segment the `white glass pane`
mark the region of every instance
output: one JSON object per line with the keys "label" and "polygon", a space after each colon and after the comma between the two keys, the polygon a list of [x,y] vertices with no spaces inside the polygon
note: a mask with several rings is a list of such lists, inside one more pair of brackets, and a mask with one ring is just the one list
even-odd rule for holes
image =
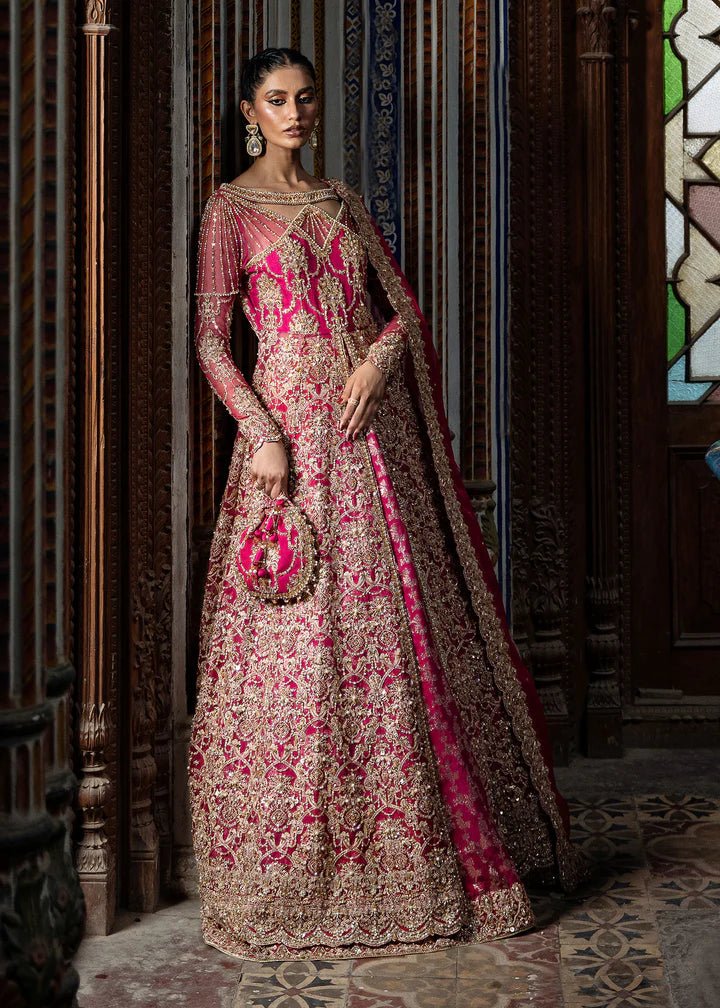
{"label": "white glass pane", "polygon": [[684,215],[670,200],[666,198],[666,279],[672,279],[674,272],[674,268],[679,259],[685,252]]}
{"label": "white glass pane", "polygon": [[718,320],[695,342],[689,351],[690,361],[690,374],[693,379],[697,376],[720,380],[720,320]]}
{"label": "white glass pane", "polygon": [[687,76],[688,88],[691,92],[717,65],[717,48],[715,43],[705,36],[710,36],[720,28],[720,9],[714,0],[688,0],[686,13],[676,20],[675,27],[675,47],[687,62]]}
{"label": "white glass pane", "polygon": [[688,133],[711,134],[720,131],[720,73],[716,72],[696,93],[689,101],[687,109],[688,125]]}
{"label": "white glass pane", "polygon": [[720,286],[709,281],[709,278],[720,275],[720,251],[691,223],[688,228],[689,246],[689,255],[681,262],[677,272],[678,276],[677,291],[683,302],[689,306],[690,318],[689,334],[691,338],[702,332],[711,321],[720,314]]}

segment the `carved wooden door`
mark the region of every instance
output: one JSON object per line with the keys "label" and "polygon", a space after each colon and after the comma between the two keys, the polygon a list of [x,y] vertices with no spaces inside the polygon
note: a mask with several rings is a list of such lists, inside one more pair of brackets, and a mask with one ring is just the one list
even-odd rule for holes
{"label": "carved wooden door", "polygon": [[684,709],[696,723],[712,724],[720,697],[720,488],[703,459],[708,445],[720,437],[720,71],[720,5],[693,1],[665,0],[663,4],[649,4],[633,35],[630,51],[631,74],[629,135],[637,140],[630,148],[631,205],[635,214],[631,226],[631,312],[633,405],[632,560],[633,625],[632,630],[633,702],[638,708],[656,706],[658,723],[663,702]]}

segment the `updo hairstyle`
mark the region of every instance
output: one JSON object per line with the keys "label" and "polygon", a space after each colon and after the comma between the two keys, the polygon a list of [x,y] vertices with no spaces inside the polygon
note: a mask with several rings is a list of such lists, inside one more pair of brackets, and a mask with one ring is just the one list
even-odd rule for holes
{"label": "updo hairstyle", "polygon": [[307,71],[315,84],[316,76],[314,67],[308,58],[298,51],[290,48],[266,48],[252,57],[243,66],[241,78],[241,93],[243,100],[253,103],[259,87],[269,74],[279,68],[286,66],[296,66],[301,67]]}

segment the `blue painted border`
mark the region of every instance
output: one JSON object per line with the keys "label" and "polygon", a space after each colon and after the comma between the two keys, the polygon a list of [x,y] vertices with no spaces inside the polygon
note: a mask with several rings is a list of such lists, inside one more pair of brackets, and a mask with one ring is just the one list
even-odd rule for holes
{"label": "blue painted border", "polygon": [[362,99],[363,67],[363,17],[361,0],[346,0],[344,16],[345,36],[344,89],[345,117],[343,143],[344,179],[353,189],[360,189],[362,173],[361,157],[362,119],[361,103]]}
{"label": "blue painted border", "polygon": [[378,224],[395,256],[400,248],[401,227],[399,193],[400,141],[400,130],[401,8],[400,0],[367,0],[368,10],[367,113],[365,139],[368,156],[367,194],[370,212]]}

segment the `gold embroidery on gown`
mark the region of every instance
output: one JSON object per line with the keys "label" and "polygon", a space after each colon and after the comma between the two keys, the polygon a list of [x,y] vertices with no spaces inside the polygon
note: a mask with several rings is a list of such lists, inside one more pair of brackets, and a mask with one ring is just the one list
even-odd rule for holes
{"label": "gold embroidery on gown", "polygon": [[[199,872],[203,933],[208,943],[245,958],[348,957],[406,952],[516,933],[534,923],[522,876],[541,870],[570,886],[578,868],[497,614],[466,535],[435,413],[417,316],[381,247],[358,197],[336,181],[311,193],[279,194],[221,186],[206,208],[201,233],[196,336],[201,366],[239,424],[229,476],[213,540],[202,620],[198,708],[193,723],[190,768],[193,832]],[[250,498],[248,462],[254,448],[267,439],[283,438],[291,465],[294,498],[314,523],[321,569],[313,596],[294,605],[270,608],[248,594],[234,564],[235,534]],[[367,357],[386,375],[388,392],[368,432],[352,443],[339,428],[340,398],[348,374]],[[227,327],[236,295],[258,336],[258,360],[250,384],[229,358]],[[367,293],[374,272],[395,314],[380,321]],[[410,366],[417,383],[419,404],[404,378]],[[340,205],[334,214],[322,207],[331,199]],[[291,218],[278,207],[300,207]]]}

